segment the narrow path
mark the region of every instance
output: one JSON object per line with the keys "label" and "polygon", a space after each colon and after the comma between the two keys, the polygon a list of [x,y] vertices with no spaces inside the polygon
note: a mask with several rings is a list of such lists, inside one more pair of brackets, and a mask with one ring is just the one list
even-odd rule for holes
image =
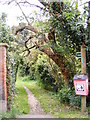
{"label": "narrow path", "polygon": [[28,103],[30,107],[30,114],[33,115],[38,115],[39,114],[40,115],[45,114],[43,110],[40,105],[40,103],[35,97],[29,89],[25,86],[24,87],[28,95]]}
{"label": "narrow path", "polygon": [[34,95],[33,93],[32,95],[32,93],[25,85],[24,88],[26,90],[28,97],[28,103],[30,107],[30,111],[29,114],[25,115],[19,116],[19,118],[53,118],[55,117],[49,114],[46,114],[40,105],[40,103],[36,98]]}

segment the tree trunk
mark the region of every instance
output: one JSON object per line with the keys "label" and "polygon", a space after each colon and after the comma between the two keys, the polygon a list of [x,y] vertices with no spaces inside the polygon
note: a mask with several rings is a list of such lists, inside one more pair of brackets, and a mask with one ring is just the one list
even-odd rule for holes
{"label": "tree trunk", "polygon": [[[49,48],[45,48],[41,50],[43,52],[49,56],[60,68],[62,74],[63,74],[65,82],[65,84],[68,84],[69,83],[69,79],[72,77],[71,70],[72,69],[67,68],[67,66],[65,62],[66,61],[67,61],[64,55],[59,54],[55,51],[52,52]],[[20,6],[18,2],[17,4],[21,10],[23,15],[24,15],[25,18],[28,23],[28,26],[26,26],[22,28],[22,27],[16,30],[16,34],[20,31],[26,28],[27,29],[33,32],[37,35],[38,35],[39,31],[35,28],[31,25],[33,24],[30,24],[25,15],[23,11],[22,10],[21,6]],[[37,41],[39,42],[35,44],[39,47],[37,48],[40,48],[41,45],[45,43],[43,42],[47,42],[50,40],[45,36],[47,35],[43,35],[43,37],[39,39],[41,40]]]}
{"label": "tree trunk", "polygon": [[61,72],[64,77],[64,80],[66,81],[64,81],[67,86],[69,83],[69,79],[73,76],[71,74],[71,70],[68,68],[66,68],[65,60],[66,58],[62,55],[59,54],[55,52],[53,52],[49,49],[47,48],[43,48],[45,49],[40,50],[49,56],[60,68]]}

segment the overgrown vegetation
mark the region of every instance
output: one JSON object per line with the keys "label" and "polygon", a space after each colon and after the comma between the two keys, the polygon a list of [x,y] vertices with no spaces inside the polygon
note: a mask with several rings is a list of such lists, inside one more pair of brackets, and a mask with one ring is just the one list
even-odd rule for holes
{"label": "overgrown vegetation", "polygon": [[18,113],[16,108],[12,107],[11,110],[5,113],[0,113],[0,119],[13,118],[15,118],[16,117]]}
{"label": "overgrown vegetation", "polygon": [[[2,113],[0,116],[0,118],[4,118],[2,119],[7,118],[16,118],[21,115],[24,114],[28,114],[30,109],[28,103],[27,94],[24,88],[24,84],[22,78],[18,78],[17,82],[15,83],[15,87],[16,89],[14,98],[11,98],[14,100],[12,102],[10,111],[5,112],[7,113]],[[24,76],[25,82],[26,80]],[[29,80],[30,82],[30,79]]]}
{"label": "overgrown vegetation", "polygon": [[[13,106],[17,109],[17,113],[20,115],[21,114],[28,114],[29,112],[28,98],[27,94],[24,88],[24,83],[21,81],[23,81],[22,78],[18,78],[17,82],[15,84],[16,88],[16,92],[15,96],[13,100]],[[26,80],[25,77],[24,79]],[[20,79],[20,80],[19,81],[19,79]],[[28,82],[27,81],[27,83],[28,83]]]}
{"label": "overgrown vegetation", "polygon": [[72,90],[67,86],[63,86],[58,92],[58,96],[59,100],[61,103],[65,103],[68,104],[74,108],[80,108],[81,102],[81,96],[76,96],[75,93],[75,89],[72,89]]}
{"label": "overgrown vegetation", "polygon": [[[6,15],[4,14],[3,13],[0,19],[0,42],[7,43],[9,46],[7,56],[7,80],[8,106],[8,110],[12,109],[11,108],[12,99],[15,95],[15,82],[17,81],[17,77],[18,69],[23,82],[28,81],[32,79],[34,84],[34,81],[38,81],[39,86],[40,86],[47,90],[53,94],[53,92],[57,93],[57,98],[54,96],[60,102],[78,108],[80,107],[80,100],[81,100],[80,96],[75,96],[75,92],[73,84],[73,77],[76,73],[80,74],[81,72],[81,65],[80,60],[77,59],[76,54],[78,52],[80,52],[80,47],[83,42],[86,45],[87,49],[87,66],[88,66],[87,70],[89,71],[90,53],[90,49],[89,51],[90,44],[89,40],[90,34],[89,30],[90,26],[89,20],[90,16],[90,11],[87,6],[83,6],[85,7],[84,13],[82,16],[81,14],[77,7],[77,3],[73,3],[73,5],[67,1],[58,3],[59,2],[54,2],[50,3],[46,2],[42,2],[39,0],[40,2],[43,6],[41,15],[45,17],[45,20],[38,18],[40,17],[34,18],[33,19],[33,26],[29,23],[28,19],[25,15],[23,9],[23,14],[28,23],[28,24],[21,22],[18,27],[12,26],[13,36],[10,32],[10,28],[6,25]],[[25,93],[24,89],[21,86],[17,85],[16,89],[19,91],[22,90],[24,95]],[[20,113],[28,113],[28,110],[19,110],[22,108],[18,108],[18,111],[20,111]],[[15,97],[15,101],[17,101],[22,98],[22,94],[20,91],[21,95],[20,98]],[[20,8],[20,4],[15,1]],[[87,22],[87,26],[85,26],[86,20]],[[54,105],[52,102],[52,106],[56,105],[56,102]],[[14,0],[9,2],[9,4],[14,1]],[[38,91],[39,88],[35,85]],[[24,4],[27,2],[25,0]],[[21,105],[21,100],[19,104]],[[30,15],[31,19],[33,18]],[[38,29],[34,28],[37,27]],[[38,14],[35,15],[38,16]],[[36,95],[36,90],[35,93]],[[19,107],[21,106],[16,106]]]}
{"label": "overgrown vegetation", "polygon": [[38,82],[36,81],[31,81],[29,82],[24,82],[25,86],[27,86],[32,92],[40,102],[41,104],[41,105],[45,111],[46,113],[50,113],[55,116],[61,118],[88,118],[88,115],[81,115],[80,110],[81,109],[76,109],[78,110],[74,109],[73,105],[71,108],[69,105],[61,103],[58,98],[58,94],[57,94],[54,92],[46,90],[39,86],[38,87]]}
{"label": "overgrown vegetation", "polygon": [[[21,71],[20,74],[22,76],[22,80],[24,81],[28,81],[29,82],[32,77],[31,75],[32,75],[30,71],[29,72],[27,71],[31,69],[29,68],[33,68],[33,78],[35,78],[31,81],[39,81],[37,82],[38,84],[38,85],[49,91],[52,91],[57,93],[58,98],[61,103],[69,104],[69,105],[74,107],[75,108],[80,108],[81,103],[81,99],[80,96],[76,96],[75,93],[74,87],[71,88],[71,87],[64,84],[64,79],[62,75],[58,66],[54,63],[53,62],[52,60],[45,55],[43,54],[41,55],[40,53],[37,57],[37,59],[34,64],[30,64],[30,67],[28,67],[28,70],[26,64],[23,63],[20,68],[20,72]],[[23,77],[23,74],[21,74],[23,71],[26,71],[26,75],[25,72]],[[28,77],[27,75],[28,72]],[[29,66],[29,63],[28,64]],[[71,82],[72,84],[72,81]]]}
{"label": "overgrown vegetation", "polygon": [[15,85],[16,75],[16,64],[15,66],[16,62],[16,59],[14,57],[14,53],[11,51],[13,51],[13,47],[11,46],[12,44],[13,41],[14,43],[14,37],[11,33],[10,31],[10,27],[8,25],[7,27],[6,20],[6,15],[7,14],[3,13],[2,14],[0,17],[0,43],[7,43],[8,47],[9,45],[7,52],[7,66],[6,64],[7,68],[7,78],[6,82],[7,86],[7,97],[8,95],[7,99],[7,103],[8,107],[7,105],[8,110],[10,110],[12,98],[12,97],[14,93],[15,87],[14,83]]}

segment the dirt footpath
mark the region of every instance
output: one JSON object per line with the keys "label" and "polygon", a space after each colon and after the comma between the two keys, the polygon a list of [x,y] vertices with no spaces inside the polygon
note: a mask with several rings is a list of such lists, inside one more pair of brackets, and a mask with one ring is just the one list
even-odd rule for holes
{"label": "dirt footpath", "polygon": [[31,94],[33,93],[25,86],[24,87],[28,95],[28,103],[30,107],[30,111],[28,115],[23,115],[18,118],[54,118],[52,115],[48,114],[46,114],[40,105],[40,103],[36,98],[34,95],[35,94]]}

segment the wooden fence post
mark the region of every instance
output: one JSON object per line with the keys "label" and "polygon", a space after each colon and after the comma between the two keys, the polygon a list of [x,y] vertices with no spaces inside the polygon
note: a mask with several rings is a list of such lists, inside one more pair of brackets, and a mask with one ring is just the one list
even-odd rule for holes
{"label": "wooden fence post", "polygon": [[[86,74],[86,53],[85,48],[86,48],[84,44],[85,43],[82,43],[81,50],[81,72],[82,74]],[[83,114],[86,110],[86,96],[81,96],[81,111]]]}

